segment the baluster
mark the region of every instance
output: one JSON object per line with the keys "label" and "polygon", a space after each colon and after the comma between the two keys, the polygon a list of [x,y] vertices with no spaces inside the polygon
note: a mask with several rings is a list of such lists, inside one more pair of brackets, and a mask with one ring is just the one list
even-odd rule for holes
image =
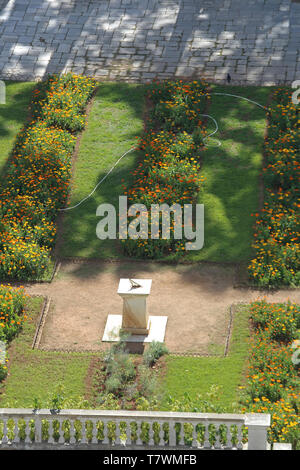
{"label": "baluster", "polygon": [[49,422],[49,426],[48,431],[49,434],[48,439],[48,443],[52,444],[54,443],[53,430],[53,420],[51,417],[48,422]]}
{"label": "baluster", "polygon": [[153,424],[154,424],[151,420],[149,423],[149,440],[148,444],[149,446],[153,446],[154,444],[154,435]]}
{"label": "baluster", "polygon": [[230,423],[228,426],[227,424],[227,428],[226,439],[227,439],[226,446],[228,449],[232,449],[233,448],[232,439],[231,429],[229,428],[231,428]]}
{"label": "baluster", "polygon": [[197,424],[192,424],[193,428],[192,435],[192,447],[198,447],[197,432]]}
{"label": "baluster", "polygon": [[110,442],[108,435],[109,431],[108,426],[108,422],[109,424],[108,420],[103,420],[103,430],[104,438],[102,442],[104,444],[109,444]]}
{"label": "baluster", "polygon": [[216,425],[215,423],[215,440],[214,447],[215,449],[219,449],[221,448],[220,431],[220,425]]}
{"label": "baluster", "polygon": [[137,428],[136,433],[137,431],[137,436],[136,445],[143,445],[142,438],[141,440],[142,426],[142,421],[137,421]]}
{"label": "baluster", "polygon": [[176,446],[176,427],[175,429],[176,423],[174,421],[170,421],[169,426],[169,445],[172,446]]}
{"label": "baluster", "polygon": [[185,433],[184,428],[184,423],[180,423],[179,440],[178,444],[180,445],[184,445],[184,437]]}
{"label": "baluster", "polygon": [[132,430],[133,424],[136,422],[132,421],[128,421],[128,429],[126,433],[127,437],[126,441],[126,445],[131,445],[134,440],[132,438]]}
{"label": "baluster", "polygon": [[36,416],[35,421],[35,442],[37,443],[41,443],[42,441],[42,424],[41,420],[39,416]]}
{"label": "baluster", "polygon": [[63,420],[62,418],[58,418],[59,426],[58,430],[59,434],[58,444],[59,442],[59,444],[63,444],[65,441],[63,429]]}
{"label": "baluster", "polygon": [[204,426],[205,424],[204,439],[204,448],[207,449],[211,448],[211,445],[209,441],[209,433],[210,435],[209,428],[209,423],[205,423]]}
{"label": "baluster", "polygon": [[116,420],[115,423],[116,426],[115,431],[115,445],[120,445],[120,421]]}
{"label": "baluster", "polygon": [[242,438],[242,425],[237,425],[237,441],[238,439],[237,445],[237,449],[239,450],[243,449]]}
{"label": "baluster", "polygon": [[8,418],[3,418],[3,431],[2,444],[4,444],[8,443],[9,439],[8,438],[8,429],[7,424]]}
{"label": "baluster", "polygon": [[29,421],[31,421],[27,418],[26,420],[25,418],[25,443],[31,443],[30,434],[30,430]]}
{"label": "baluster", "polygon": [[19,431],[18,418],[13,418],[14,424],[14,428],[13,433],[14,431],[14,436],[13,440],[15,443],[19,443],[20,442]]}
{"label": "baluster", "polygon": [[93,419],[91,420],[92,422],[92,436],[91,443],[94,444],[98,444],[97,431],[98,433],[97,425],[97,421],[98,423],[97,419]]}
{"label": "baluster", "polygon": [[159,422],[159,441],[158,445],[160,446],[164,446],[165,445],[164,438],[163,422]]}
{"label": "baluster", "polygon": [[76,443],[75,430],[75,421],[74,419],[70,419],[70,444],[74,444]]}
{"label": "baluster", "polygon": [[85,444],[89,442],[88,441],[86,431],[86,420],[85,418],[81,418],[80,420],[81,424],[81,444]]}

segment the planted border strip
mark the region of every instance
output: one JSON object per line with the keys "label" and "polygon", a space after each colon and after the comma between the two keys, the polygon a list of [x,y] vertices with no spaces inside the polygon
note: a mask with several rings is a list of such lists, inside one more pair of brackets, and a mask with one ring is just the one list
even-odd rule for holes
{"label": "planted border strip", "polygon": [[[185,83],[181,80],[176,82],[171,81],[155,82],[148,87],[148,98],[153,104],[153,108],[150,112],[145,125],[145,132],[140,142],[140,148],[144,153],[144,157],[133,173],[135,180],[134,184],[128,188],[123,184],[124,193],[128,198],[130,204],[136,203],[144,204],[149,212],[152,204],[167,204],[171,206],[178,203],[183,210],[184,204],[193,204],[197,199],[197,195],[203,183],[203,178],[200,174],[200,153],[203,148],[203,139],[205,131],[200,114],[204,112],[210,97],[207,86],[204,82],[196,81]],[[139,258],[157,259],[169,254],[175,254],[177,258],[185,252],[185,239],[175,239],[174,232],[174,220],[171,219],[169,238],[162,238],[163,229],[161,215],[160,222],[159,239],[151,239],[151,232],[149,228],[148,215],[140,214],[142,228],[138,239],[121,240],[126,254]]]}
{"label": "planted border strip", "polygon": [[91,78],[70,74],[60,76],[52,75],[45,82],[39,83],[34,91],[31,106],[32,120],[18,136],[10,164],[6,173],[6,178],[0,189],[0,277],[4,279],[29,280],[41,279],[50,266],[50,252],[55,243],[56,233],[56,219],[58,211],[66,203],[71,175],[71,159],[76,140],[76,134],[85,127],[85,108],[96,86],[96,81]]}
{"label": "planted border strip", "polygon": [[[16,336],[17,336],[21,329],[24,322],[27,318],[25,310],[25,306],[27,294],[26,295],[22,286],[15,288],[9,285],[0,285],[0,342],[7,344]],[[8,361],[4,353],[5,358],[0,363],[0,382],[7,376],[7,369],[6,362]]]}
{"label": "planted border strip", "polygon": [[299,235],[300,231],[299,216],[300,201],[299,194],[300,168],[299,159],[300,133],[297,127],[298,117],[298,107],[292,103],[291,92],[284,88],[279,88],[274,93],[269,117],[268,136],[265,140],[265,166],[263,172],[265,192],[265,200],[263,208],[260,213],[255,213],[256,221],[254,227],[254,240],[253,247],[255,251],[255,255],[248,268],[250,279],[262,287],[274,287],[284,285],[295,287],[300,285],[300,250]]}
{"label": "planted border strip", "polygon": [[298,449],[300,440],[299,416],[300,406],[299,365],[292,362],[293,349],[293,342],[299,337],[300,317],[300,305],[293,303],[268,303],[264,300],[251,303],[250,317],[253,323],[254,331],[249,358],[249,368],[248,383],[246,387],[245,401],[246,405],[242,412],[270,413],[272,417],[269,432],[269,442],[285,442],[292,443],[294,449]]}

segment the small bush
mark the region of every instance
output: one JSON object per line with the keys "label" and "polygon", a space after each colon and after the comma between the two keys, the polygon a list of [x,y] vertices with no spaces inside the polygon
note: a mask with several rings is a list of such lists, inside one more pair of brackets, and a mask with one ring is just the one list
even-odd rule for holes
{"label": "small bush", "polygon": [[141,365],[138,369],[138,373],[139,379],[138,383],[139,385],[140,395],[145,398],[149,398],[154,396],[154,395],[157,391],[157,381],[156,374],[150,369],[144,365]]}
{"label": "small bush", "polygon": [[153,341],[145,351],[143,355],[143,363],[149,367],[153,366],[160,357],[168,353],[168,350],[164,343]]}

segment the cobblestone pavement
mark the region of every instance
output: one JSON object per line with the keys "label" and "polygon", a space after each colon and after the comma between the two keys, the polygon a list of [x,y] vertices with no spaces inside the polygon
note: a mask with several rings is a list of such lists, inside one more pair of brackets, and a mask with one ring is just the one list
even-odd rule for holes
{"label": "cobblestone pavement", "polygon": [[0,79],[39,79],[49,73],[70,71],[92,75],[100,79],[146,81],[156,78],[185,77],[203,77],[214,82],[223,82],[229,72],[232,78],[232,84],[274,84],[289,83],[300,78],[299,51],[300,25],[300,1],[282,0],[0,0]]}

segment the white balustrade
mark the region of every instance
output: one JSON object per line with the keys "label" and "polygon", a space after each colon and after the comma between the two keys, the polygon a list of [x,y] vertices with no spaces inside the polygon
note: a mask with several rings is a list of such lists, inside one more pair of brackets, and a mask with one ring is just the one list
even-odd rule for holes
{"label": "white balustrade", "polygon": [[270,425],[270,414],[226,414],[165,412],[82,410],[61,410],[56,413],[45,409],[33,411],[29,409],[0,409],[0,448],[27,448],[38,449],[59,448],[67,446],[71,448],[100,448],[111,449],[115,448],[134,449],[152,448],[173,449],[267,449],[267,430]]}

